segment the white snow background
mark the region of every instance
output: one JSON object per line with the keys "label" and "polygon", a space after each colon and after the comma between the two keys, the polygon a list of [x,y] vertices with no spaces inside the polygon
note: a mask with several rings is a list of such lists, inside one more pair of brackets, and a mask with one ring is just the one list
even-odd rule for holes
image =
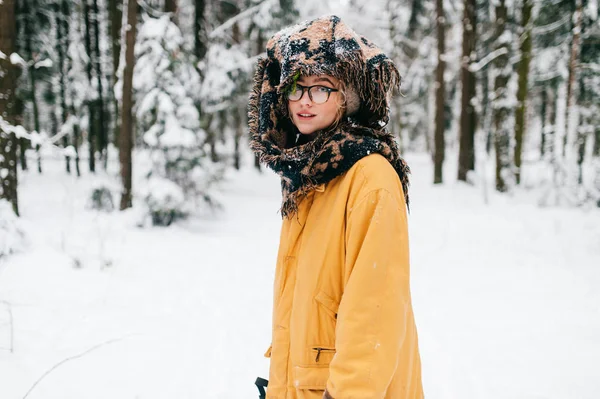
{"label": "white snow background", "polygon": [[[29,243],[21,252],[0,259],[0,399],[247,399],[259,397],[254,382],[256,376],[268,377],[268,359],[262,357],[270,342],[271,290],[281,219],[279,181],[273,172],[256,173],[248,156],[242,172],[229,171],[220,193],[224,211],[161,228],[137,228],[135,211],[105,213],[85,209],[91,186],[102,177],[91,178],[83,166],[81,180],[63,173],[63,159],[46,160],[43,176],[34,171],[20,174],[21,225]],[[454,182],[456,159],[447,159],[445,175],[450,182],[433,187],[430,155],[407,154],[412,170],[410,232],[412,293],[420,340],[425,394],[430,399],[600,399],[600,210],[538,207],[539,192],[521,189],[510,196],[489,192],[489,204],[485,204],[481,188]]]}

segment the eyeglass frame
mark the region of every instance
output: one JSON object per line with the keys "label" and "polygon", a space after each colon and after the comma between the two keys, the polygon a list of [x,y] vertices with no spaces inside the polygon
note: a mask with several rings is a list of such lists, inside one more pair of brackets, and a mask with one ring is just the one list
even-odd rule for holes
{"label": "eyeglass frame", "polygon": [[[297,91],[299,86],[301,91],[301,95],[297,100],[293,100],[288,97],[292,93],[289,89],[286,93],[286,97],[288,101],[296,102],[301,100],[303,98],[305,90],[308,92],[309,99],[316,104],[323,104],[327,103],[330,98],[331,93],[337,92],[341,91],[338,89],[332,88],[325,86],[321,84],[308,86],[304,86],[296,83],[295,87]],[[314,87],[322,87],[327,89],[327,98],[323,103],[318,103],[314,101],[310,90]]]}

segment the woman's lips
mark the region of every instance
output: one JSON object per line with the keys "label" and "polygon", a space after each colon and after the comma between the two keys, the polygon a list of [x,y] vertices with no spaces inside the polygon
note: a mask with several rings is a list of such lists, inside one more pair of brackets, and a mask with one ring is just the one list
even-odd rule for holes
{"label": "woman's lips", "polygon": [[315,114],[307,113],[297,113],[297,116],[299,120],[305,120],[303,121],[309,120],[315,117],[316,116]]}

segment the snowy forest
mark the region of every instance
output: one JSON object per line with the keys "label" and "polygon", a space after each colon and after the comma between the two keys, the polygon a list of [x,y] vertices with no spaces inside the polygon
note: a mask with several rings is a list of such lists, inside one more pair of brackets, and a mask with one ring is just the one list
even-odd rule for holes
{"label": "snowy forest", "polygon": [[[597,1],[480,1],[378,1],[367,5],[351,1],[311,1],[296,4],[292,1],[141,1],[127,5],[119,1],[4,0],[2,6],[2,100],[0,104],[2,197],[10,202],[18,215],[18,169],[44,171],[44,159],[62,156],[65,173],[80,176],[83,167],[93,173],[109,170],[109,162],[120,162],[120,188],[114,193],[99,186],[94,195],[96,206],[103,207],[115,193],[120,210],[131,207],[133,198],[141,200],[156,224],[164,224],[211,204],[211,189],[227,168],[241,169],[241,158],[247,155],[247,97],[255,60],[263,54],[266,41],[274,32],[295,21],[324,13],[339,13],[361,32],[369,32],[396,62],[402,74],[401,94],[395,97],[389,129],[395,133],[403,151],[429,152],[434,166],[433,183],[440,183],[449,178],[482,185],[486,164],[494,165],[494,189],[504,193],[521,188],[540,188],[544,204],[576,206],[600,202],[600,30]],[[444,162],[457,162],[457,176],[443,176]]]}
{"label": "snowy forest", "polygon": [[434,399],[596,399],[600,390],[600,101],[600,4],[593,0],[0,0],[0,398],[189,398],[232,399],[256,397],[255,376],[268,376],[268,363],[261,357],[269,343],[270,302],[276,246],[281,220],[279,179],[250,152],[247,107],[255,66],[272,34],[291,24],[328,13],[338,15],[357,32],[370,38],[395,62],[403,80],[392,100],[388,125],[411,169],[411,279],[422,350],[425,396]]}

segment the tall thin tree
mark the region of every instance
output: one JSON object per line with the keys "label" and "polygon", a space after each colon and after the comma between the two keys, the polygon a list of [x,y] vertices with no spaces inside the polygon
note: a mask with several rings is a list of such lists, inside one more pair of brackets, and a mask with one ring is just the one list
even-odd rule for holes
{"label": "tall thin tree", "polygon": [[107,121],[108,115],[105,111],[105,105],[103,89],[102,56],[100,49],[100,15],[98,7],[98,0],[92,0],[94,43],[93,52],[94,52],[93,63],[96,77],[97,101],[96,109],[98,118],[97,121],[98,125],[97,129],[98,137],[98,145],[104,168],[107,169],[107,159],[108,131],[109,121]]}
{"label": "tall thin tree", "polygon": [[[117,81],[117,74],[119,67],[121,45],[122,7],[123,5],[122,0],[109,0],[109,13],[110,25],[111,45],[112,67],[112,86],[114,87]],[[111,98],[113,109],[114,118],[113,141],[114,145],[118,146],[118,139],[120,127],[119,116],[119,104],[117,100],[114,96],[114,90],[108,90],[111,94]]]}
{"label": "tall thin tree", "polygon": [[[60,125],[64,125],[67,120],[67,104],[66,95],[67,83],[66,74],[68,73],[67,58],[69,43],[69,24],[70,12],[67,0],[60,0],[60,3],[55,3],[56,29],[58,60],[59,89],[60,101]],[[67,152],[65,156],[65,162],[66,172],[71,174],[71,164],[70,157]],[[62,138],[63,148],[69,146],[69,138],[68,134],[64,134]]]}
{"label": "tall thin tree", "polygon": [[562,156],[565,157],[568,145],[575,145],[574,138],[577,122],[575,119],[577,117],[577,113],[574,108],[576,107],[576,86],[578,71],[580,53],[583,10],[582,0],[575,0],[575,8],[573,14],[573,19],[572,36],[570,48],[570,54],[568,66],[569,73],[567,83],[567,97],[566,116],[565,120],[566,126],[565,132],[563,137]]}
{"label": "tall thin tree", "polygon": [[[0,4],[0,116],[11,125],[14,121],[14,113],[17,68],[12,63],[10,58],[15,49],[16,33],[15,0],[3,0]],[[0,199],[6,199],[11,203],[15,213],[19,215],[17,187],[17,147],[18,143],[15,133],[0,126]]]}
{"label": "tall thin tree", "polygon": [[[82,0],[83,7],[82,8],[84,23],[84,44],[88,60],[86,63],[86,74],[89,87],[93,87],[93,66],[91,60],[93,56],[92,39],[93,28],[91,20],[91,11],[89,5],[88,0]],[[88,134],[89,168],[90,172],[95,172],[96,141],[99,133],[97,131],[97,122],[98,116],[96,111],[95,101],[87,100],[88,116]]]}
{"label": "tall thin tree", "polygon": [[476,42],[477,20],[476,0],[464,0],[463,23],[463,34],[461,68],[461,80],[462,90],[460,124],[459,153],[458,180],[467,181],[467,173],[475,168],[475,153],[474,149],[476,126],[477,128],[476,112],[473,101],[476,95],[476,78],[474,73],[470,69],[476,49]]}
{"label": "tall thin tree", "polygon": [[507,178],[510,171],[511,163],[509,145],[510,147],[510,130],[508,125],[508,121],[510,114],[508,84],[512,71],[509,56],[509,46],[511,41],[511,37],[507,22],[508,12],[505,0],[497,0],[495,10],[495,26],[494,30],[495,44],[495,50],[498,54],[493,63],[494,77],[494,99],[492,103],[493,126],[494,130],[496,158],[496,189],[501,192],[508,191],[508,185]]}
{"label": "tall thin tree", "polygon": [[520,185],[521,175],[523,141],[526,131],[527,99],[529,76],[529,68],[531,59],[532,41],[531,17],[533,5],[533,0],[522,0],[521,25],[520,50],[521,58],[517,67],[518,73],[517,106],[515,116],[515,144],[514,153],[515,175],[515,183]]}
{"label": "tall thin tree", "polygon": [[436,71],[436,82],[435,86],[436,92],[435,136],[434,157],[434,184],[442,183],[443,179],[443,165],[445,154],[445,97],[446,93],[444,76],[446,60],[445,59],[445,19],[444,4],[443,0],[436,0],[437,28],[437,33],[438,55]]}
{"label": "tall thin tree", "polygon": [[134,51],[136,36],[137,8],[137,0],[127,0],[127,24],[125,38],[125,61],[123,77],[122,112],[119,152],[120,164],[120,171],[123,187],[120,205],[120,209],[123,210],[132,207],[132,158],[133,136],[133,120],[132,116],[133,100],[133,73],[135,61]]}

